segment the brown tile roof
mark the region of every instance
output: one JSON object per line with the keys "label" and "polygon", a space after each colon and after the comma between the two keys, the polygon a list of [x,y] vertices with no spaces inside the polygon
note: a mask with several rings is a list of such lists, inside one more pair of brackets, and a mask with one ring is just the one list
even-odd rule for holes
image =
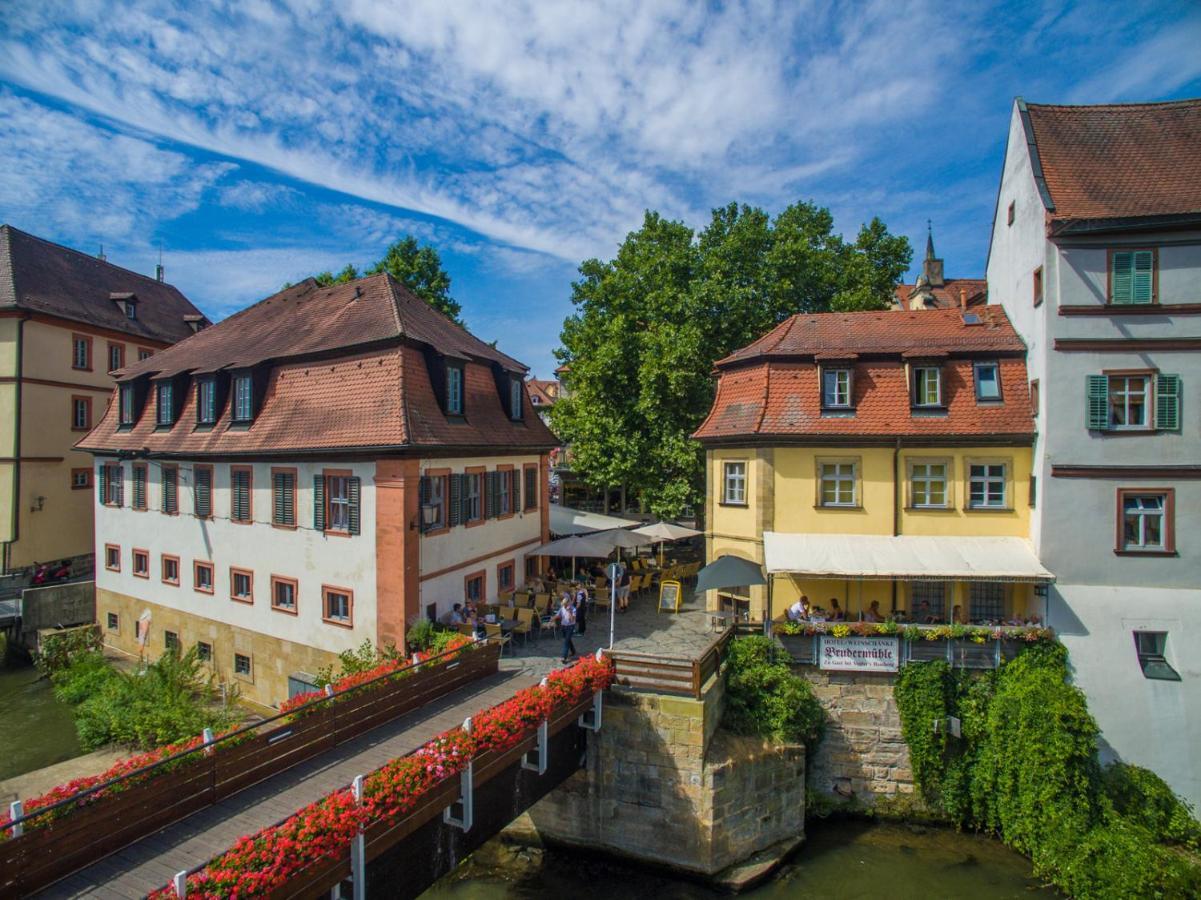
{"label": "brown tile roof", "polygon": [[796,314],[753,343],[736,351],[717,363],[719,368],[759,358],[804,357],[826,352],[898,355],[911,351],[982,352],[1024,353],[1025,346],[1010,324],[1002,307],[994,305],[974,308],[969,312],[980,320],[979,324],[966,324],[960,309],[895,310],[843,313]]}
{"label": "brown tile roof", "polygon": [[536,404],[541,408],[553,406],[556,402],[559,385],[557,381],[531,378],[526,381],[527,388],[532,400],[536,400]]}
{"label": "brown tile roof", "polygon": [[122,379],[148,374],[160,377],[188,372],[200,373],[247,367],[263,362],[338,351],[402,338],[429,346],[442,355],[497,364],[516,375],[526,372],[525,366],[470,334],[414,295],[386,273],[323,288],[311,278],[283,290],[235,314],[179,344],[122,370]]}
{"label": "brown tile roof", "polygon": [[[770,436],[826,440],[839,437],[985,437],[995,435],[1031,437],[1034,431],[1025,363],[1025,347],[999,306],[985,306],[971,310],[981,324],[967,324],[960,310],[889,311],[854,313],[797,314],[762,338],[718,363],[719,379],[713,407],[693,437],[714,441]],[[912,412],[905,362],[924,358],[941,362],[946,414]],[[844,359],[853,369],[854,416],[822,414],[819,372],[822,359]],[[1002,401],[978,403],[975,397],[973,360],[992,356],[999,362],[1002,384]]]}
{"label": "brown tile roof", "polygon": [[[956,278],[958,279],[946,279],[943,286],[930,288],[935,300],[934,306],[918,306],[914,309],[955,308],[960,307],[960,292],[962,288],[968,307],[983,305],[987,302],[987,282],[983,279]],[[916,289],[916,284],[899,284],[894,290],[895,299],[900,309],[910,309],[910,297]]]}
{"label": "brown tile roof", "polygon": [[1121,219],[1144,217],[1175,216],[1201,213],[1201,98],[1173,102],[1090,106],[1065,106],[1025,104],[1046,187],[1055,209],[1049,211],[1053,221]]}
{"label": "brown tile roof", "polygon": [[[81,323],[124,333],[158,343],[174,343],[194,333],[185,317],[194,316],[205,322],[203,314],[175,287],[91,256],[28,234],[8,225],[0,225],[0,310],[16,309],[45,314]],[[137,320],[130,320],[110,295],[128,295],[136,299]]]}

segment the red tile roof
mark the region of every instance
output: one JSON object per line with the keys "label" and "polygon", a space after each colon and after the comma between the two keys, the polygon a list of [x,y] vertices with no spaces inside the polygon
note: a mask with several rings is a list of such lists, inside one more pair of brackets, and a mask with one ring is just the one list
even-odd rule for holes
{"label": "red tile roof", "polygon": [[526,382],[527,388],[532,400],[541,408],[545,408],[553,406],[557,400],[559,385],[557,381],[530,378]]}
{"label": "red tile roof", "polygon": [[[955,278],[946,280],[943,286],[929,288],[935,300],[934,306],[914,306],[915,309],[950,308],[959,308],[961,299],[960,293],[961,288],[968,307],[983,305],[987,302],[987,282],[983,279]],[[894,296],[901,309],[910,309],[910,298],[916,289],[916,284],[899,284],[894,290]]]}
{"label": "red tile roof", "polygon": [[1054,209],[1049,212],[1053,220],[1094,220],[1201,214],[1201,98],[1173,102],[1090,106],[1064,106],[1027,104],[1031,134]]}
{"label": "red tile roof", "polygon": [[[130,335],[154,343],[173,343],[193,334],[189,321],[207,321],[201,312],[174,286],[112,264],[100,259],[39,238],[7,225],[0,225],[0,310],[16,309],[49,315]],[[137,319],[130,320],[111,295],[132,298],[136,303]]]}
{"label": "red tile roof", "polygon": [[[796,315],[761,339],[719,362],[719,380],[713,408],[694,436],[703,441],[727,442],[774,437],[826,441],[839,438],[994,438],[1030,440],[1034,432],[1023,345],[999,307],[984,307],[971,311],[983,320],[980,325],[966,325],[959,310],[891,311],[869,313]],[[822,413],[818,356],[834,355],[844,359],[859,354],[853,364],[853,415]],[[941,360],[945,413],[914,412],[911,407],[906,361],[922,357]],[[991,357],[999,363],[1003,394],[1000,402],[977,402],[975,395],[973,361]]]}

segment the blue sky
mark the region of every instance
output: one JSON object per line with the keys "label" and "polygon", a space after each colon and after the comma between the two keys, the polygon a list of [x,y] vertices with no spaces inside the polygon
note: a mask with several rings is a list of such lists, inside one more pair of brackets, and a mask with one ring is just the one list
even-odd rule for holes
{"label": "blue sky", "polygon": [[202,3],[0,0],[0,221],[93,253],[102,243],[111,261],[150,273],[161,242],[168,278],[217,319],[312,271],[371,262],[396,237],[409,231],[440,249],[470,328],[547,376],[578,263],[588,256],[609,257],[648,207],[702,226],[710,208],[736,199],[776,210],[800,198],[828,205],[847,234],[875,214],[920,247],[928,217],[950,276],[981,276],[1011,102],[1101,103],[1201,95],[1201,3],[791,2],[695,3],[618,0],[614,2],[385,0]]}

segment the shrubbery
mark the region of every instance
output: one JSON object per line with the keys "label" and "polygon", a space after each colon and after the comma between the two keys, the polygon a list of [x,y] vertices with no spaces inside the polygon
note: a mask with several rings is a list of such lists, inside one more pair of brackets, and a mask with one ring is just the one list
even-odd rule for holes
{"label": "shrubbery", "polygon": [[769,637],[755,636],[737,639],[730,644],[727,660],[727,696],[723,724],[733,733],[758,736],[777,741],[800,742],[813,746],[820,736],[824,723],[824,713],[808,682],[791,671],[784,655]]}
{"label": "shrubbery", "polygon": [[208,727],[220,732],[236,720],[231,698],[219,706],[211,679],[206,676],[193,648],[182,656],[168,651],[156,662],[135,673],[118,672],[96,650],[79,653],[65,666],[51,676],[57,698],[72,705],[81,744],[85,749],[91,750],[112,742],[142,749],[149,749],[195,737]]}
{"label": "shrubbery", "polygon": [[[1066,650],[1059,644],[1037,644],[997,671],[983,674],[950,669],[942,662],[907,665],[897,681],[896,696],[915,777],[927,802],[964,826],[990,831],[1031,858],[1036,871],[1073,897],[1184,897],[1201,895],[1201,867],[1190,853],[1198,847],[1201,828],[1184,803],[1152,772],[1121,764],[1102,769],[1096,753],[1098,730],[1081,691],[1068,683]],[[953,715],[961,718],[961,738],[950,738],[945,729],[935,732],[934,721]]]}
{"label": "shrubbery", "polygon": [[[387,661],[408,658],[393,645],[378,649],[373,641],[365,639],[357,648],[340,652],[337,664],[323,667],[316,672],[315,685],[319,689],[342,678],[372,670]],[[448,643],[460,633],[426,619],[422,619],[408,629],[405,642],[416,651],[436,655],[445,651]]]}

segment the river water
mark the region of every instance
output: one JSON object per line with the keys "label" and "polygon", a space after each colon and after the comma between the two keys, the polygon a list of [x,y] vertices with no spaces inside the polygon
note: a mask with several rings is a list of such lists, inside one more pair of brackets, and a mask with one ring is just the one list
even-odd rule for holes
{"label": "river water", "polygon": [[[835,820],[810,823],[808,840],[799,852],[771,881],[740,896],[749,900],[799,900],[805,898],[856,900],[886,896],[893,900],[970,897],[975,900],[1058,896],[1032,877],[1029,861],[992,839],[941,829],[873,822]],[[423,900],[549,900],[653,897],[657,900],[706,900],[724,895],[694,883],[565,851],[527,851],[492,841],[423,896]]]}
{"label": "river water", "polygon": [[35,668],[29,665],[5,669],[0,663],[0,781],[47,766],[74,758],[82,754],[70,708],[56,699],[48,680],[42,678]]}

